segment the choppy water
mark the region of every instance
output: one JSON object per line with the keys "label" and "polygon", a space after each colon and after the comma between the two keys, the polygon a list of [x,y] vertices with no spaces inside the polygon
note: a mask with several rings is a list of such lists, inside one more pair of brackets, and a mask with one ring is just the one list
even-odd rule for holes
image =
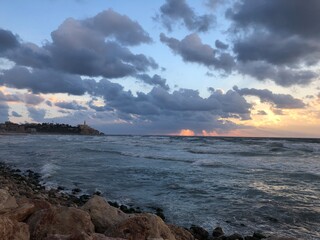
{"label": "choppy water", "polygon": [[268,233],[278,233],[305,239],[320,239],[320,140],[310,139],[263,139],[241,138],[173,137],[141,136],[105,136],[99,137],[85,136],[23,135],[21,136],[0,136],[0,160],[12,164],[23,170],[30,169],[40,172],[43,176],[43,180],[47,186],[63,186],[69,189],[79,187],[89,194],[99,189],[109,200],[117,200],[122,203],[141,207],[145,209],[156,207],[163,208],[168,221],[187,227],[193,224],[201,225],[209,230],[218,225],[228,232],[252,233],[255,229]]}

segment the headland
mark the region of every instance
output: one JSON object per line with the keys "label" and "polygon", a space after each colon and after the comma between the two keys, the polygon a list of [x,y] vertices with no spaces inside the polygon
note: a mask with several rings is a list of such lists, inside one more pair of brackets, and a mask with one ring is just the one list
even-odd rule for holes
{"label": "headland", "polygon": [[19,124],[8,121],[4,123],[0,123],[0,134],[60,134],[71,135],[69,134],[76,135],[104,135],[103,133],[89,126],[84,121],[84,124],[80,124],[76,126],[72,126],[68,124],[48,123],[29,123]]}

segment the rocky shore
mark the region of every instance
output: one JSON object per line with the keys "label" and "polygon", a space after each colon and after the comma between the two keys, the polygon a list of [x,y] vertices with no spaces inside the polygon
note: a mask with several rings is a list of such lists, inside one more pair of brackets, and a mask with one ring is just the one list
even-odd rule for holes
{"label": "rocky shore", "polygon": [[4,164],[0,164],[0,239],[5,240],[83,240],[199,240],[258,240],[262,239],[271,240],[295,240],[291,238],[271,236],[266,236],[257,232],[250,236],[243,236],[237,233],[229,236],[226,236],[221,228],[217,227],[210,233],[199,226],[193,225],[188,229],[165,223],[162,209],[156,209],[156,214],[148,213],[144,213],[137,209],[132,208],[115,203],[107,202],[98,192],[92,196],[86,195],[76,196],[82,190],[74,188],[71,194],[64,193],[62,188],[46,190],[40,183],[41,175],[30,170],[23,173],[18,169],[11,168]]}

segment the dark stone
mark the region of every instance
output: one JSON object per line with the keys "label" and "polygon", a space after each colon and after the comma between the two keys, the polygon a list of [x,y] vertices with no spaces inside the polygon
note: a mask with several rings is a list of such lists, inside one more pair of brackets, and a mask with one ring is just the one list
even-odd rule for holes
{"label": "dark stone", "polygon": [[99,191],[97,191],[93,194],[96,195],[101,196],[102,193]]}
{"label": "dark stone", "polygon": [[213,231],[212,236],[215,237],[220,237],[224,235],[223,229],[220,227],[216,227]]}
{"label": "dark stone", "polygon": [[229,236],[227,236],[226,240],[244,240],[242,236],[239,234],[235,233]]}
{"label": "dark stone", "polygon": [[196,239],[201,240],[207,240],[209,236],[209,233],[203,228],[195,225],[191,225],[190,230],[191,233]]}
{"label": "dark stone", "polygon": [[124,205],[121,205],[120,208],[120,210],[126,213],[128,211],[128,207]]}
{"label": "dark stone", "polygon": [[80,193],[81,191],[82,190],[78,188],[74,188],[73,190],[72,188],[72,194]]}
{"label": "dark stone", "polygon": [[243,239],[248,240],[259,240],[259,239],[252,236],[245,236],[245,238]]}
{"label": "dark stone", "polygon": [[61,186],[58,186],[57,189],[58,191],[62,191],[65,190],[65,187]]}
{"label": "dark stone", "polygon": [[253,237],[260,240],[260,239],[267,238],[266,236],[261,233],[257,232],[254,232]]}
{"label": "dark stone", "polygon": [[113,206],[114,207],[119,208],[120,207],[118,203],[116,202],[114,202],[108,201],[109,205]]}

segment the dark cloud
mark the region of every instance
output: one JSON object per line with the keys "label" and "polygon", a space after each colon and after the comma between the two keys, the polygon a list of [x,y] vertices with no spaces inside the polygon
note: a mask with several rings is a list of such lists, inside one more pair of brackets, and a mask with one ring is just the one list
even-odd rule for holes
{"label": "dark cloud", "polygon": [[263,110],[259,110],[257,113],[257,115],[268,115],[267,112],[266,112]]}
{"label": "dark cloud", "polygon": [[35,93],[67,93],[77,95],[82,95],[85,93],[86,89],[85,83],[79,76],[67,74],[63,74],[59,72],[53,70],[49,70],[35,69],[31,71],[24,67],[17,67],[17,66],[11,69],[3,71],[3,75],[0,75],[0,84],[5,85],[9,87],[14,87],[20,89],[27,89]]}
{"label": "dark cloud", "polygon": [[261,81],[271,79],[277,84],[286,87],[294,85],[306,85],[310,83],[314,79],[318,76],[315,72],[308,70],[297,70],[270,64],[263,61],[254,61],[250,62],[242,63],[244,62],[238,62],[237,67],[238,71],[243,74],[249,75]]}
{"label": "dark cloud", "polygon": [[113,37],[122,44],[127,45],[138,45],[142,43],[148,43],[153,42],[149,35],[141,26],[138,22],[132,21],[129,17],[125,15],[121,15],[113,10],[109,9],[98,14],[92,18],[87,19],[83,21],[88,28],[93,29],[101,33],[105,37]]}
{"label": "dark cloud", "polygon": [[161,33],[160,36],[160,40],[165,44],[175,53],[181,56],[185,62],[192,62],[204,65],[208,67],[212,67],[216,69],[220,69],[230,73],[235,64],[233,58],[230,54],[226,53],[221,53],[213,48],[207,44],[203,44],[199,36],[195,33],[189,35],[180,41],[178,39],[172,38],[167,37],[165,34]]}
{"label": "dark cloud", "polygon": [[153,75],[153,77],[148,76],[150,75],[144,74],[139,74],[135,76],[137,77],[135,78],[142,80],[144,83],[155,86],[159,86],[167,90],[169,90],[169,86],[166,83],[166,79],[163,78],[157,74]]}
{"label": "dark cloud", "polygon": [[272,109],[272,112],[276,115],[285,115],[282,109],[280,109],[274,108],[276,109]]}
{"label": "dark cloud", "polygon": [[87,107],[85,107],[79,104],[75,101],[68,102],[64,101],[60,101],[62,102],[57,102],[56,101],[55,106],[57,106],[64,109],[75,110],[87,110]]}
{"label": "dark cloud", "polygon": [[0,53],[5,51],[11,49],[15,48],[19,46],[19,42],[16,36],[10,31],[2,29],[0,29]]}
{"label": "dark cloud", "polygon": [[23,116],[15,111],[12,111],[11,114],[13,117],[21,117]]}
{"label": "dark cloud", "polygon": [[88,18],[84,20],[77,20],[70,18],[64,21],[56,30],[51,33],[52,42],[47,41],[44,46],[40,47],[32,43],[23,42],[19,43],[14,35],[9,31],[0,30],[0,39],[3,43],[3,48],[7,51],[0,51],[0,56],[8,59],[14,62],[18,65],[41,69],[50,69],[71,74],[92,76],[96,77],[101,76],[108,78],[117,78],[144,73],[150,69],[156,69],[158,66],[154,59],[141,54],[133,54],[127,46],[132,46],[144,43],[150,43],[152,40],[149,36],[137,22],[133,21],[126,16],[118,14],[112,10],[108,10],[98,14],[92,18]]}
{"label": "dark cloud", "polygon": [[44,102],[46,103],[46,104],[51,107],[52,106],[53,106],[52,102],[48,100]]}
{"label": "dark cloud", "polygon": [[288,94],[276,94],[271,92],[270,90],[264,89],[263,90],[251,88],[251,89],[247,88],[239,89],[236,85],[233,89],[238,93],[243,96],[255,96],[259,97],[261,102],[265,103],[269,103],[273,105],[277,108],[284,109],[288,109],[303,108],[306,106],[304,102],[302,100],[295,98],[292,96]]}
{"label": "dark cloud", "polygon": [[189,89],[181,89],[172,93],[167,92],[166,90],[160,87],[155,87],[147,94],[140,92],[138,92],[136,97],[129,91],[124,91],[122,86],[104,79],[100,81],[90,93],[95,96],[102,96],[108,104],[108,108],[112,108],[128,114],[135,114],[143,116],[175,115],[178,112],[208,112],[213,115],[229,115],[233,114],[244,115],[250,113],[251,105],[241,96],[236,92],[231,90],[225,93],[218,90],[212,91],[210,96],[207,98],[202,98],[197,91]]}
{"label": "dark cloud", "polygon": [[30,105],[37,105],[41,103],[45,100],[43,97],[37,95],[31,94],[25,93],[27,94],[22,94],[21,99],[22,97],[23,102]]}
{"label": "dark cloud", "polygon": [[44,109],[40,109],[33,107],[27,107],[28,113],[29,113],[29,117],[34,121],[39,122],[43,122],[46,114],[46,110]]}
{"label": "dark cloud", "polygon": [[228,49],[229,45],[224,43],[219,40],[216,40],[215,43],[216,48],[218,48],[224,50]]}
{"label": "dark cloud", "polygon": [[[319,62],[320,56],[320,2],[316,0],[312,0],[307,3],[299,0],[238,0],[234,6],[228,10],[226,14],[233,22],[234,44],[234,51],[237,57],[238,62],[247,66],[251,64],[255,65],[263,63],[265,68],[258,72],[252,71],[250,75],[262,79],[269,78],[278,84],[284,86],[290,86],[296,84],[304,85],[310,83],[318,74],[314,72],[301,70],[306,66],[314,66]],[[270,74],[270,71],[278,73]]]}
{"label": "dark cloud", "polygon": [[167,29],[168,31],[172,31],[172,26],[178,22],[182,22],[188,30],[192,31],[205,32],[209,30],[215,22],[215,17],[210,14],[200,15],[202,16],[196,14],[191,7],[187,4],[186,0],[166,0],[165,4],[161,6],[160,11],[160,19],[163,24]]}

